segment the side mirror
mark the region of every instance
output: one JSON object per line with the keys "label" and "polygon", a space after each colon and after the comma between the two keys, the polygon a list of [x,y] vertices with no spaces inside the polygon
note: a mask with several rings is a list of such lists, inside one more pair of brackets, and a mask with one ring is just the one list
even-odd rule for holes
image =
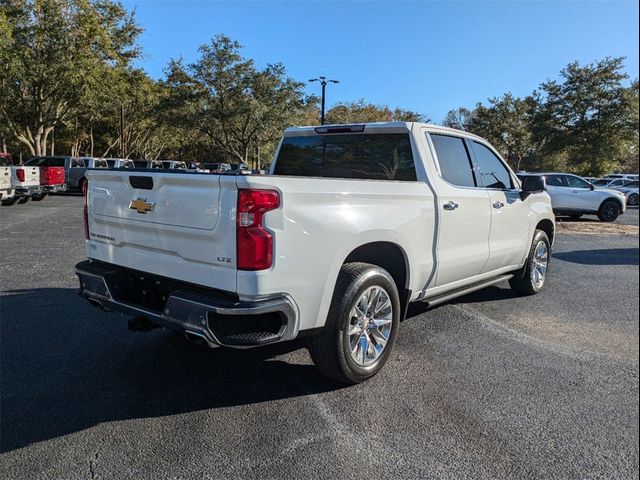
{"label": "side mirror", "polygon": [[523,178],[522,183],[521,197],[523,201],[529,196],[536,193],[540,193],[546,190],[546,182],[544,177],[540,176],[527,176]]}

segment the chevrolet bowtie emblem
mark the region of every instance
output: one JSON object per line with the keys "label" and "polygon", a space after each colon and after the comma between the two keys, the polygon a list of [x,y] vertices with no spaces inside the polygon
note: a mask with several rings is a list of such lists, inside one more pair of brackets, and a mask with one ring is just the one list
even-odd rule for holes
{"label": "chevrolet bowtie emblem", "polygon": [[153,211],[155,206],[155,202],[147,202],[146,199],[140,198],[136,198],[138,199],[130,201],[129,208],[137,211],[138,213],[145,214],[149,211]]}

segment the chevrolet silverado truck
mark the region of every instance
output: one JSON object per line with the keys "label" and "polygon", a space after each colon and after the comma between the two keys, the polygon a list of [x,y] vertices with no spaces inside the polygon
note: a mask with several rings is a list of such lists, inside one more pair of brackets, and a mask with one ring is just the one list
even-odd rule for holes
{"label": "chevrolet silverado truck", "polygon": [[37,166],[18,165],[10,167],[10,179],[11,187],[14,193],[12,197],[2,200],[2,205],[13,205],[15,202],[24,203],[28,202],[32,197],[40,195],[43,190],[40,184],[40,172]]}
{"label": "chevrolet silverado truck", "polygon": [[532,177],[522,184],[489,142],[468,133],[422,123],[388,123],[289,128],[283,136],[268,175],[212,174],[166,171],[100,169],[87,171],[88,185],[84,211],[87,260],[76,265],[81,295],[96,307],[131,315],[130,328],[143,331],[161,325],[184,333],[188,339],[212,347],[248,348],[302,338],[320,372],[345,383],[358,383],[375,375],[387,361],[410,302],[421,301],[433,307],[482,288],[508,280],[514,290],[529,295],[539,293],[547,284],[555,227],[553,211],[542,177]]}

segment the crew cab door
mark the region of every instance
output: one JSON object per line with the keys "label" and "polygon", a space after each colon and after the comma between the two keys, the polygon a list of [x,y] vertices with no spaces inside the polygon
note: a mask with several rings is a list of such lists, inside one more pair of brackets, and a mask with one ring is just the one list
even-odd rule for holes
{"label": "crew cab door", "polygon": [[438,207],[437,275],[435,281],[437,287],[468,279],[481,273],[489,257],[489,239],[491,220],[490,198],[487,191],[477,188],[476,176],[473,169],[468,145],[463,138],[433,132],[429,134],[433,147],[432,151],[435,155],[435,163],[438,173],[432,180],[437,193]]}
{"label": "crew cab door", "polygon": [[483,270],[483,274],[505,267],[519,267],[529,250],[531,239],[529,208],[526,202],[522,200],[518,186],[511,172],[498,155],[487,145],[475,140],[469,142],[476,165],[476,170],[480,185],[489,194],[491,207],[491,227],[489,239],[489,259]]}

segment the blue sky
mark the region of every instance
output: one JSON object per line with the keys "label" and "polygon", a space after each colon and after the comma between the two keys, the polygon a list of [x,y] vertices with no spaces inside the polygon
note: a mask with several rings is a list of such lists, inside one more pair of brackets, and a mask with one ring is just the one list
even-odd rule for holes
{"label": "blue sky", "polygon": [[[586,63],[608,56],[626,56],[626,71],[633,78],[638,78],[638,1],[607,2],[549,1],[508,2],[352,1],[335,2],[319,1],[168,1],[134,0],[123,2],[127,9],[136,9],[136,17],[145,30],[141,40],[145,56],[137,64],[155,78],[160,78],[169,59],[181,56],[188,62],[197,59],[197,47],[218,33],[223,33],[242,43],[244,56],[255,59],[257,66],[278,62],[284,63],[290,76],[302,81],[324,74],[341,81],[339,85],[329,85],[327,93],[327,104],[364,98],[370,102],[419,111],[439,123],[448,110],[462,106],[472,107],[479,101],[510,91],[517,95],[527,95],[543,80],[556,77],[562,67],[574,60]],[[308,93],[319,93],[318,84],[307,86]]]}

